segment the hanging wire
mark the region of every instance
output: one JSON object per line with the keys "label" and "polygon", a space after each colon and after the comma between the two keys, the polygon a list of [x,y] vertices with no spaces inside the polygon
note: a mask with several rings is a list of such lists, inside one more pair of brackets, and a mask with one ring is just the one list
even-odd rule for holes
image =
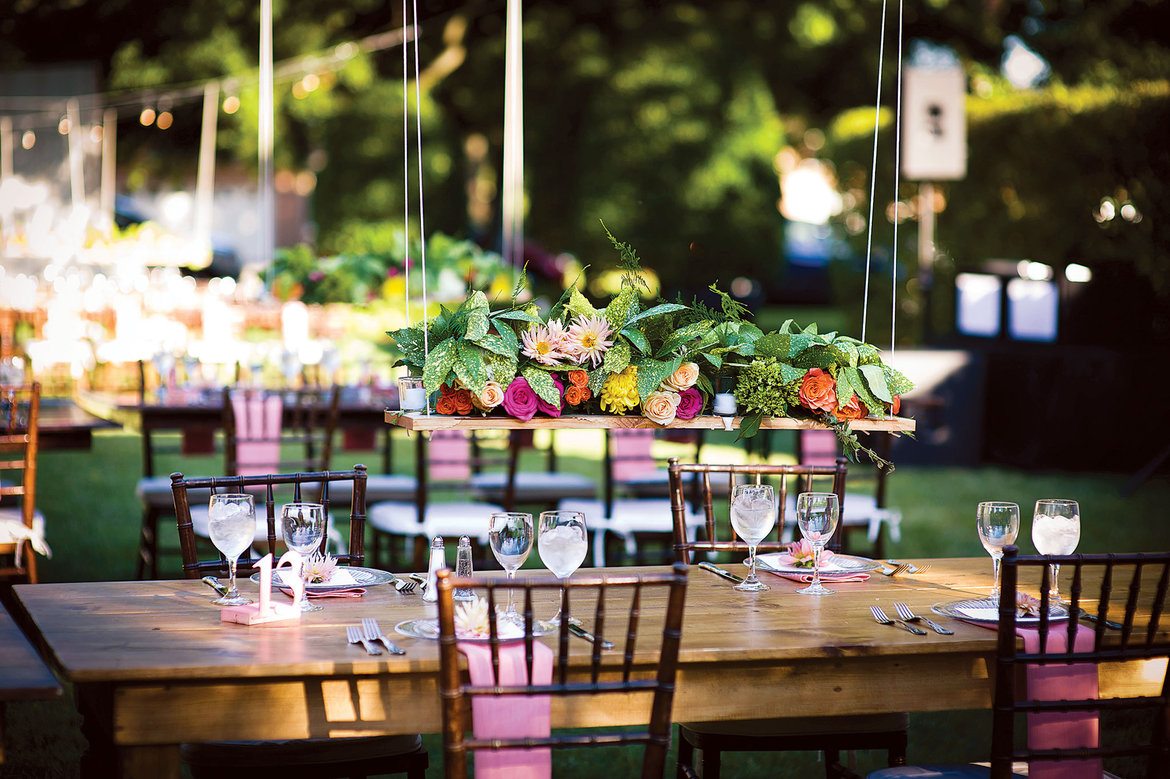
{"label": "hanging wire", "polygon": [[894,141],[895,153],[894,176],[894,207],[893,244],[891,262],[891,298],[890,353],[892,358],[895,346],[897,271],[899,189],[902,116],[902,72],[903,20],[904,0],[899,0],[896,109],[895,114],[895,137]]}
{"label": "hanging wire", "polygon": [[[404,200],[404,266],[406,326],[410,327],[412,323],[410,308],[410,251],[409,228],[409,149],[408,96],[408,44],[405,40],[405,34],[402,49],[403,82],[402,97],[403,119],[403,178]],[[403,31],[405,32],[407,16],[407,0],[403,0]],[[417,48],[417,37],[414,42]]]}
{"label": "hanging wire", "polygon": [[873,149],[870,185],[869,212],[867,222],[867,236],[861,334],[861,341],[866,342],[870,266],[872,255],[872,243],[876,186],[878,139],[880,114],[883,65],[886,9],[886,1],[882,1],[879,40],[879,53],[877,67],[877,83],[874,114]]}
{"label": "hanging wire", "polygon": [[[414,41],[414,66],[416,109],[416,134],[419,198],[420,255],[422,278],[424,356],[429,356],[428,330],[426,320],[428,302],[427,295],[426,250],[425,216],[423,194],[423,169],[421,139],[421,102],[418,33],[418,21],[417,0],[413,0],[413,13],[412,26]],[[428,401],[427,410],[429,415],[430,409]]]}

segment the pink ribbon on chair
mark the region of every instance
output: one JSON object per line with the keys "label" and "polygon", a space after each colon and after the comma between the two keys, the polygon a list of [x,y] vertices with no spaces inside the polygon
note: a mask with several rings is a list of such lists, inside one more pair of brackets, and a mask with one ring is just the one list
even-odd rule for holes
{"label": "pink ribbon on chair", "polygon": [[[550,697],[546,695],[530,696],[503,696],[493,699],[481,695],[472,699],[475,738],[508,738],[545,737],[550,734]],[[527,675],[524,643],[520,641],[499,646],[499,681],[493,675],[490,644],[484,643],[458,642],[458,649],[467,657],[470,682],[476,686],[503,686],[524,685]],[[476,750],[474,754],[475,779],[549,779],[551,775],[551,751],[547,748],[531,749]],[[553,652],[547,645],[534,640],[532,683],[538,685],[550,684],[552,678]]]}
{"label": "pink ribbon on chair", "polygon": [[238,475],[264,475],[277,471],[280,460],[280,439],[283,409],[281,398],[275,394],[262,396],[238,393],[231,396],[235,418],[237,437],[237,450],[236,454]]}
{"label": "pink ribbon on chair", "polygon": [[[1046,666],[1030,666],[1027,671],[1027,696],[1034,700],[1085,700],[1097,698],[1099,693],[1097,665],[1091,662],[1063,663]],[[1028,714],[1027,719],[1028,744],[1031,749],[1059,749],[1098,745],[1099,719],[1096,712],[1044,712]],[[1099,779],[1102,775],[1101,759],[1086,759],[1053,762],[1038,761],[1029,765],[1029,775],[1037,779]],[[1092,651],[1094,639],[1093,629],[1078,624],[1073,651],[1083,652]],[[1017,627],[1016,634],[1023,639],[1026,653],[1041,652],[1038,629]],[[1048,631],[1046,652],[1067,652],[1067,632],[1063,629]]]}

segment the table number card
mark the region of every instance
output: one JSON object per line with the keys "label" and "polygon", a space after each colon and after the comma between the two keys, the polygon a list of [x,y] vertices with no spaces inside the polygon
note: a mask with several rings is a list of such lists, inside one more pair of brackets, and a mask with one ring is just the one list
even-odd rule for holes
{"label": "table number card", "polygon": [[[300,619],[302,612],[300,606],[301,601],[304,596],[304,581],[299,575],[289,577],[288,587],[293,590],[293,604],[273,603],[271,597],[273,567],[272,563],[273,557],[269,552],[253,566],[260,569],[260,583],[258,603],[222,608],[221,613],[221,621],[252,625],[295,619]],[[277,570],[287,567],[296,574],[300,572],[303,558],[297,551],[289,550],[280,559],[276,566]]]}

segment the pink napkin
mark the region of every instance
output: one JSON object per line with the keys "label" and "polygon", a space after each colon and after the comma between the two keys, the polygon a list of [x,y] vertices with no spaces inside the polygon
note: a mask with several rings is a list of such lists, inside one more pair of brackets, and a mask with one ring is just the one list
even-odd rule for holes
{"label": "pink napkin", "polygon": [[[860,582],[868,580],[870,577],[868,573],[860,572],[838,573],[825,573],[821,572],[820,576],[821,582]],[[794,573],[767,571],[774,575],[794,581],[804,583],[811,583],[813,580],[813,575],[811,571],[808,573]]]}
{"label": "pink napkin", "polygon": [[[472,702],[475,737],[480,738],[508,738],[541,737],[550,735],[550,698],[546,695],[534,696],[502,696],[496,699],[477,696]],[[551,751],[547,748],[534,749],[476,750],[474,759],[476,779],[549,779],[551,775]],[[474,686],[494,686],[498,684],[493,674],[490,644],[465,642],[458,642],[458,649],[467,656],[470,681]],[[514,642],[499,647],[499,686],[523,685],[527,675],[524,642]],[[547,645],[534,640],[532,682],[538,685],[549,684],[552,678],[553,652]]]}
{"label": "pink napkin", "polygon": [[233,394],[231,400],[235,416],[238,442],[237,449],[238,475],[263,475],[277,471],[280,459],[280,437],[282,422],[282,401],[278,395],[259,396],[250,394]]}
{"label": "pink napkin", "polygon": [[[356,587],[336,590],[318,591],[306,590],[306,596],[310,598],[361,598],[366,592],[365,588]],[[292,589],[282,587],[281,591],[292,598],[293,594]]]}
{"label": "pink napkin", "polygon": [[[1099,697],[1097,666],[1090,662],[1028,667],[1027,694],[1033,700],[1085,700]],[[1036,713],[1028,715],[1028,744],[1032,749],[1056,749],[1080,746],[1096,746],[1098,742],[1098,714],[1090,712],[1069,712],[1065,713]],[[1102,775],[1101,759],[1053,762],[1043,761],[1030,764],[1029,775],[1038,779],[1099,779]],[[1090,626],[1078,625],[1073,651],[1085,652],[1093,649],[1094,634]],[[1039,630],[1031,628],[1017,627],[1017,635],[1023,638],[1026,653],[1040,653]],[[1067,650],[1067,632],[1063,629],[1049,630],[1047,642],[1047,652],[1063,652]]]}

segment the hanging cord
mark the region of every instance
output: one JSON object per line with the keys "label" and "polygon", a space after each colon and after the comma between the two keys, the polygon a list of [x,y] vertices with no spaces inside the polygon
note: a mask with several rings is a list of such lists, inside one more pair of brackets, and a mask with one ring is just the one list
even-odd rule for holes
{"label": "hanging cord", "polygon": [[873,146],[868,217],[867,222],[867,236],[863,301],[863,314],[861,332],[861,341],[866,342],[868,301],[874,215],[874,205],[876,193],[877,156],[881,98],[882,76],[883,70],[886,3],[882,1],[879,41],[879,54],[877,66],[877,82],[874,117]]}
{"label": "hanging cord", "polygon": [[[420,241],[420,254],[422,278],[423,325],[424,345],[424,356],[429,356],[429,348],[427,318],[428,299],[427,294],[425,215],[423,195],[423,169],[421,139],[421,102],[419,56],[419,40],[417,0],[412,0],[413,8],[412,28],[414,40],[414,66],[416,109],[416,136],[418,172]],[[429,401],[426,412],[430,413]]]}
{"label": "hanging cord", "polygon": [[[408,90],[408,44],[404,37],[402,54],[403,74],[402,106],[403,110],[403,176],[404,198],[404,267],[406,328],[412,324],[410,308],[410,253],[409,230],[409,153]],[[403,27],[405,32],[407,13],[407,0],[403,0]],[[414,42],[417,48],[417,37]]]}
{"label": "hanging cord", "polygon": [[898,232],[899,214],[900,153],[901,147],[900,143],[902,123],[902,72],[903,20],[904,0],[899,0],[897,75],[897,85],[895,119],[894,204],[893,242],[891,268],[891,298],[890,353],[892,358],[895,348],[895,343],[897,272]]}

